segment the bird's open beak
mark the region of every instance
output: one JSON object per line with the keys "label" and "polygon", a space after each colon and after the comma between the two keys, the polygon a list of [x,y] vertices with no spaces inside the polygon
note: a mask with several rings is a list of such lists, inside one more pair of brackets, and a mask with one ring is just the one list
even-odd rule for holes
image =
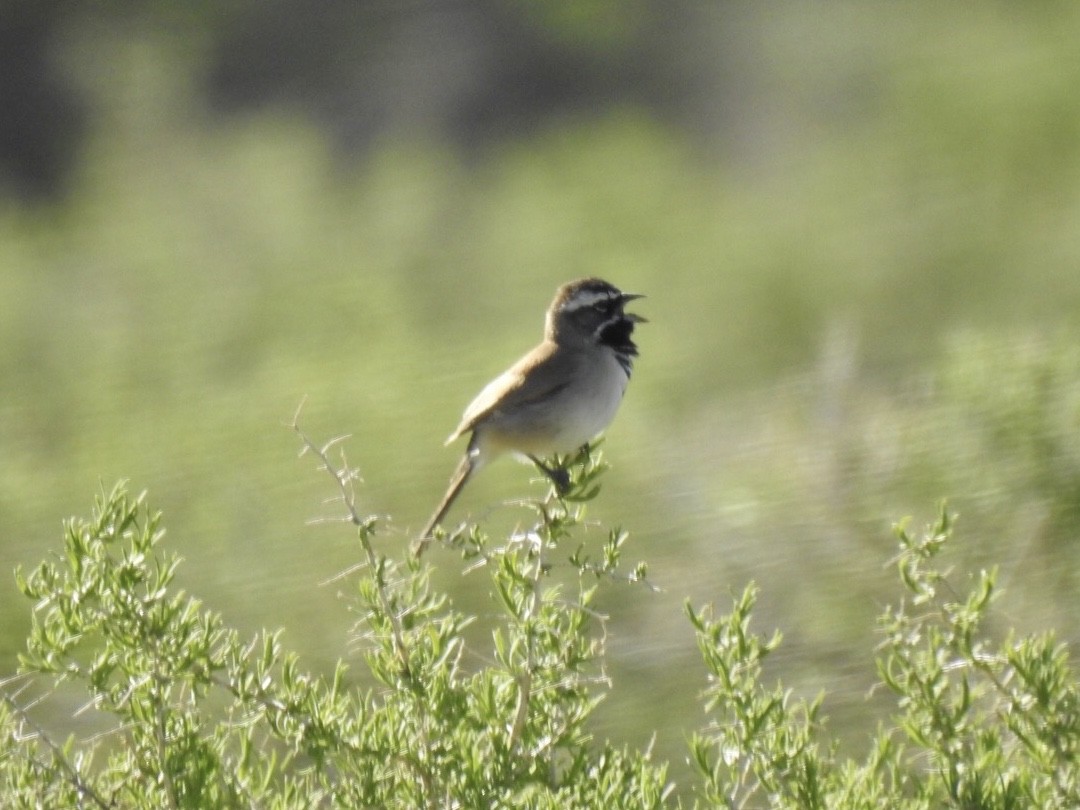
{"label": "bird's open beak", "polygon": [[[621,301],[624,305],[629,302],[647,297],[643,294],[625,293],[621,293]],[[634,322],[635,323],[647,323],[648,321],[645,317],[634,313],[625,313],[625,317]]]}

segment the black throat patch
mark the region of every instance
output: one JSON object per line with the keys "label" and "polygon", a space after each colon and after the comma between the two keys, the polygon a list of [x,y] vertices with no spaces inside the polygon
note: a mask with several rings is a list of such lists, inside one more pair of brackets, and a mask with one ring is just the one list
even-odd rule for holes
{"label": "black throat patch", "polygon": [[638,349],[632,338],[635,322],[621,314],[603,323],[595,331],[596,338],[599,344],[610,348],[615,352],[617,360],[629,376],[632,369],[632,360],[638,353]]}

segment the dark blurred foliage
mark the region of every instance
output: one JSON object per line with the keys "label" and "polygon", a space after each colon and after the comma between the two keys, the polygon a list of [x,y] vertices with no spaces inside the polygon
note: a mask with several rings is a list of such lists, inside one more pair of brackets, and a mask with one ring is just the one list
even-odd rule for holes
{"label": "dark blurred foliage", "polygon": [[699,130],[714,119],[717,26],[704,26],[695,18],[715,10],[684,0],[592,0],[580,3],[503,0],[459,0],[440,2],[244,0],[217,4],[198,3],[182,9],[168,3],[108,3],[91,9],[61,2],[20,2],[6,9],[0,31],[0,163],[21,198],[61,196],[84,134],[92,100],[79,96],[76,76],[63,74],[59,38],[98,23],[116,29],[132,22],[168,31],[172,37],[199,42],[197,64],[175,66],[192,71],[206,106],[220,116],[277,104],[301,110],[320,124],[342,151],[357,153],[380,141],[400,137],[449,143],[471,156],[503,138],[525,135],[560,117],[596,115],[629,104]]}
{"label": "dark blurred foliage", "polygon": [[25,199],[53,197],[63,192],[65,180],[74,162],[86,121],[86,108],[73,87],[58,71],[51,49],[53,34],[68,4],[42,1],[9,3],[0,7],[0,159],[0,175],[17,195]]}

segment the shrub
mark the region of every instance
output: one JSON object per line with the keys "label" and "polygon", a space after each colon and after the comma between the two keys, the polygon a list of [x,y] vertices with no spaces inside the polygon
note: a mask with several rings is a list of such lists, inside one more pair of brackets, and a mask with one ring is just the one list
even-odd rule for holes
{"label": "shrub", "polygon": [[[756,588],[748,585],[727,615],[686,606],[710,678],[703,693],[707,720],[690,741],[690,755],[702,778],[697,786],[675,786],[649,754],[593,739],[587,722],[596,703],[612,694],[604,672],[604,618],[592,605],[597,588],[647,582],[643,564],[624,570],[620,556],[627,534],[613,529],[592,553],[576,539],[587,502],[597,495],[604,464],[588,451],[569,461],[571,488],[525,503],[536,516],[530,528],[496,544],[475,526],[438,538],[466,561],[468,570],[482,569],[500,608],[484,649],[465,632],[477,619],[460,613],[430,582],[430,569],[405,553],[379,550],[379,521],[357,511],[352,471],[301,436],[305,446],[333,476],[357,537],[362,570],[355,575],[363,669],[354,683],[344,662],[326,677],[306,672],[273,632],[242,640],[221,618],[172,584],[179,560],[164,549],[160,516],[120,485],[99,497],[90,518],[66,523],[64,553],[17,580],[34,604],[33,623],[20,674],[5,681],[0,719],[0,787],[9,807],[512,807],[561,808],[702,806],[799,808],[1080,807],[1076,767],[1080,725],[1076,684],[1064,649],[1050,634],[991,643],[981,631],[995,593],[993,572],[980,573],[968,594],[956,594],[934,563],[952,529],[947,511],[919,537],[899,527],[898,572],[908,595],[881,615],[882,644],[876,656],[882,684],[897,695],[897,716],[883,722],[863,761],[843,760],[825,734],[818,701],[795,700],[781,685],[765,686],[761,664],[781,638],[758,636],[749,629]],[[86,693],[86,710],[105,718],[109,731],[88,739],[58,739],[38,718],[41,705],[66,683]]]}

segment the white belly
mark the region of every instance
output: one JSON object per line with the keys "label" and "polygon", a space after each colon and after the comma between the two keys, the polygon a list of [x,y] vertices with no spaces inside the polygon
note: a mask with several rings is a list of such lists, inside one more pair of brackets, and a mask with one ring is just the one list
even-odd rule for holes
{"label": "white belly", "polygon": [[546,397],[505,409],[496,408],[488,415],[480,419],[475,427],[474,441],[478,454],[490,458],[507,451],[540,456],[573,452],[605,430],[615,415],[628,383],[627,374],[611,352],[604,351],[571,371],[569,383]]}
{"label": "white belly", "polygon": [[568,453],[577,449],[600,434],[608,427],[615,415],[627,387],[628,377],[612,353],[604,352],[604,361],[593,368],[593,372],[589,377],[577,381],[560,394],[558,401],[559,418],[551,433],[549,452]]}

